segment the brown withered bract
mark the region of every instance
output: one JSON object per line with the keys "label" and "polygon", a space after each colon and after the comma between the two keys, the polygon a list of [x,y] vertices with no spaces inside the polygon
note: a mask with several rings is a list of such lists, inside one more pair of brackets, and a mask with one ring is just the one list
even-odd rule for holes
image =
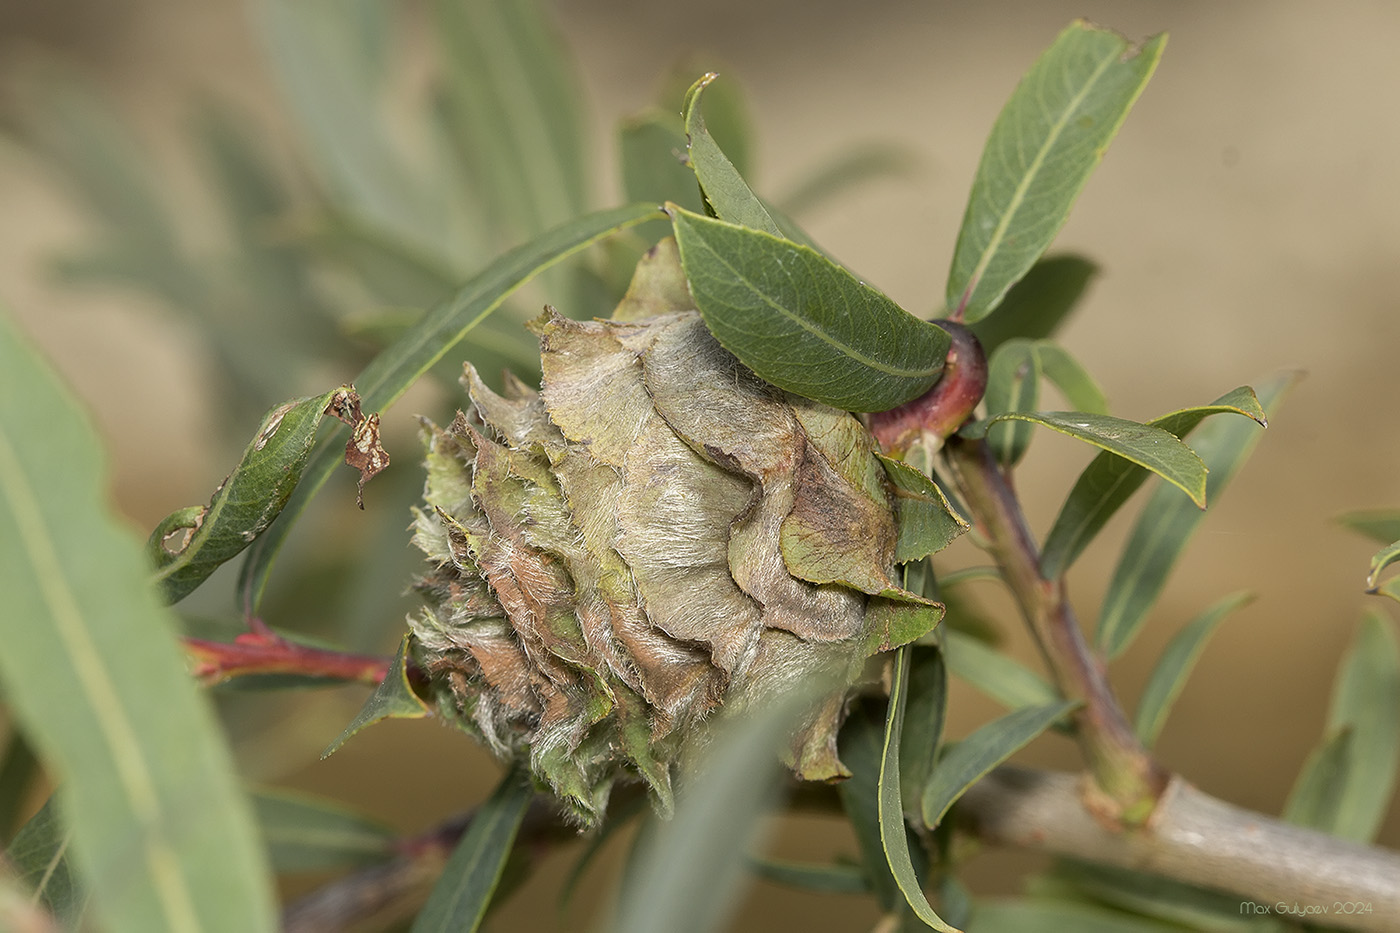
{"label": "brown withered bract", "polygon": [[869,657],[922,635],[938,623],[943,607],[901,590],[894,581],[897,532],[894,499],[871,437],[852,415],[780,391],[755,376],[713,339],[683,289],[673,244],[664,241],[645,258],[614,320],[577,323],[550,311],[531,325],[540,338],[543,384],[539,393],[512,379],[498,396],[468,367],[463,380],[472,405],[445,429],[425,422],[427,507],[416,511],[414,539],[434,567],[418,584],[427,605],[412,621],[417,658],[430,673],[442,708],[504,758],[523,757],[584,825],[597,820],[617,779],[642,778],[662,811],[670,810],[672,772],[705,737],[709,724],[814,682],[837,683],[792,737],[787,762],[805,779],[830,779],[846,774],[835,752],[846,686],[859,677]]}

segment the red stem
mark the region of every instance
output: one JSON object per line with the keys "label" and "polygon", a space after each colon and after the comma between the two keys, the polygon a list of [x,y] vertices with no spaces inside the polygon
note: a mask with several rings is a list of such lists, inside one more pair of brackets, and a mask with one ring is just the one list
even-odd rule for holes
{"label": "red stem", "polygon": [[193,663],[192,673],[203,685],[212,685],[242,676],[265,674],[290,674],[377,685],[385,678],[391,661],[382,657],[361,655],[311,647],[292,642],[278,635],[258,620],[252,619],[249,631],[239,635],[231,643],[193,638],[182,639],[186,650]]}

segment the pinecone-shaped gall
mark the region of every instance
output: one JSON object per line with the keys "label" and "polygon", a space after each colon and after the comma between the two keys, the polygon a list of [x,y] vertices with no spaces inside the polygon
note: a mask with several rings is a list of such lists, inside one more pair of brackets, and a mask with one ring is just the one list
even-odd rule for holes
{"label": "pinecone-shaped gall", "polygon": [[901,591],[893,580],[896,533],[893,494],[870,435],[852,415],[783,392],[754,375],[713,339],[691,301],[669,242],[644,258],[631,290],[611,321],[576,322],[549,312],[531,325],[540,338],[543,384],[538,393],[511,379],[498,396],[468,367],[463,380],[472,404],[446,430],[425,422],[427,453],[426,507],[416,511],[414,540],[434,567],[417,585],[428,605],[411,621],[416,659],[429,674],[441,708],[503,758],[523,757],[584,825],[596,821],[617,779],[644,779],[663,813],[671,806],[671,777],[717,718],[753,707],[824,677],[842,686],[813,709],[784,754],[797,775],[813,780],[843,776],[834,739],[844,713],[844,687],[858,679],[872,655],[916,638],[937,624],[942,607]]}

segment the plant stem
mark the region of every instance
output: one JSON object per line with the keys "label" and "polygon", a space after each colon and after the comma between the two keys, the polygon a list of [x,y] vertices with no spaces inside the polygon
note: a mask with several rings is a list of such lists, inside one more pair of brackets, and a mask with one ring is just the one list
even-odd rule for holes
{"label": "plant stem", "polygon": [[275,674],[298,675],[377,685],[386,677],[390,661],[382,657],[359,655],[301,645],[283,638],[255,619],[249,631],[238,635],[231,643],[192,638],[182,639],[186,652],[193,662],[193,674],[204,685],[214,685],[240,676]]}
{"label": "plant stem", "polygon": [[[1002,766],[971,787],[957,804],[960,826],[989,844],[1016,846],[1144,872],[1187,883],[1241,895],[1239,918],[1268,915],[1287,920],[1320,920],[1330,928],[1379,931],[1400,929],[1400,854],[1355,843],[1293,825],[1225,803],[1174,776],[1148,826],[1137,833],[1110,831],[1079,807],[1081,776]],[[1339,911],[1337,904],[1354,905],[1354,912]]]}
{"label": "plant stem", "polygon": [[1140,744],[1109,683],[1103,663],[1089,648],[1067,597],[1063,580],[1046,580],[1039,571],[1039,553],[1015,493],[985,442],[954,435],[943,448],[960,490],[988,542],[988,548],[999,567],[1061,692],[1068,698],[1084,701],[1076,715],[1077,733],[1098,792],[1084,801],[1100,817],[1116,824],[1139,825],[1147,821],[1167,783],[1167,775]]}

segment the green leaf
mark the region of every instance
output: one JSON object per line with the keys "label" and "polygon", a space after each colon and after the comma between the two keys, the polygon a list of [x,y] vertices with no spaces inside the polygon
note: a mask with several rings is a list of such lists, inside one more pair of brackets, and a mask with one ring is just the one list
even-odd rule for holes
{"label": "green leaf", "polygon": [[973,324],[995,309],[1011,285],[1027,272],[1048,246],[1067,217],[1073,203],[1154,70],[1166,42],[1163,34],[1137,48],[1119,36],[1080,20],[1066,28],[1022,80],[998,117],[982,156],[956,246],[947,289],[947,304],[956,318]]}
{"label": "green leaf", "polygon": [[877,411],[894,407],[926,391],[941,374],[950,341],[944,330],[916,318],[815,251],[775,236],[685,211],[668,205],[685,273],[705,322],[720,343],[762,378],[792,392],[849,411]]}
{"label": "green leaf", "polygon": [[1259,919],[1248,913],[1241,914],[1241,899],[1239,895],[1203,888],[1140,871],[1060,857],[1050,873],[1050,882],[1069,886],[1076,891],[1093,899],[1130,912],[1182,925],[1189,929],[1215,932],[1239,930],[1243,933],[1262,933]]}
{"label": "green leaf", "polygon": [[[1100,610],[1096,640],[1108,659],[1116,657],[1130,644],[1162,590],[1172,567],[1206,513],[1169,486],[1161,486],[1152,494],[1138,518],[1116,566]],[[1196,452],[1209,469],[1207,495],[1214,503],[1246,459],[1260,436],[1252,423],[1229,418],[1204,425],[1193,439]],[[1297,377],[1294,373],[1282,374],[1261,385],[1257,391],[1258,402],[1269,418],[1274,416],[1284,394]]]}
{"label": "green leaf", "polygon": [[1150,749],[1154,744],[1208,639],[1224,618],[1253,600],[1253,593],[1239,592],[1223,598],[1205,610],[1180,631],[1164,649],[1145,686],[1137,707],[1134,725],[1135,732],[1145,747]]}
{"label": "green leaf", "polygon": [[427,705],[413,689],[408,677],[407,659],[411,635],[405,635],[384,679],[368,698],[355,718],[327,748],[322,754],[322,760],[336,751],[352,736],[370,725],[388,718],[414,719],[427,717],[432,713]]}
{"label": "green leaf", "polygon": [[1099,270],[1092,261],[1074,254],[1042,258],[1009,289],[995,314],[984,318],[970,327],[989,357],[1004,342],[1014,337],[1036,339],[1050,336],[1069,315]]}
{"label": "green leaf", "polygon": [[900,778],[900,748],[909,686],[911,647],[903,646],[898,651],[894,660],[878,787],[878,808],[881,839],[890,870],[913,913],[932,929],[952,933],[959,932],[942,920],[933,909],[923,892],[921,882],[911,862]]}
{"label": "green leaf", "polygon": [[883,727],[870,704],[858,704],[848,716],[839,733],[839,756],[852,775],[837,785],[837,792],[857,842],[861,863],[872,891],[882,911],[891,913],[904,901],[897,883],[890,871],[882,840],[879,812],[879,778],[883,749]]}
{"label": "green leaf", "polygon": [[895,557],[897,564],[919,560],[946,547],[956,538],[972,527],[951,505],[939,486],[921,471],[902,461],[877,455],[890,481],[894,495],[897,530]]}
{"label": "green leaf", "polygon": [[908,727],[910,740],[901,742],[899,768],[902,799],[912,808],[935,765],[941,744],[948,703],[948,673],[942,650],[910,645],[911,655],[904,726]]}
{"label": "green leaf", "polygon": [[1372,559],[1366,583],[1368,592],[1375,593],[1378,589],[1378,576],[1388,566],[1400,559],[1400,540],[1389,544],[1377,552]]}
{"label": "green leaf", "polygon": [[1391,622],[1385,614],[1374,611],[1365,614],[1358,636],[1344,660],[1334,687],[1327,728],[1335,734],[1346,728],[1355,736],[1351,746],[1349,775],[1334,826],[1330,830],[1333,834],[1359,842],[1371,841],[1382,824],[1396,786],[1400,762],[1400,648]]}
{"label": "green leaf", "polygon": [[65,792],[65,807],[75,828],[76,863],[90,884],[103,926],[116,932],[191,929],[254,931],[275,929],[273,898],[246,801],[236,783],[229,754],[207,701],[186,675],[172,617],[158,605],[146,581],[140,547],[105,504],[99,440],[65,388],[14,329],[7,316],[0,313],[0,587],[8,604],[0,617],[0,683],[17,721]]}
{"label": "green leaf", "polygon": [[1352,754],[1355,736],[1350,726],[1329,732],[1319,746],[1312,751],[1303,766],[1282,812],[1282,818],[1288,822],[1325,832],[1332,832],[1337,824],[1342,805],[1342,800],[1352,779]]}
{"label": "green leaf", "polygon": [[604,823],[586,838],[583,848],[560,888],[558,899],[559,912],[562,918],[566,912],[577,886],[604,846],[620,829],[647,809],[646,796],[636,796],[614,811],[610,810]]}
{"label": "green leaf", "polygon": [[251,797],[264,842],[274,869],[279,873],[328,870],[365,865],[385,860],[395,854],[395,834],[387,827],[352,811],[335,801],[310,795],[283,790],[267,790],[254,793]]}
{"label": "green leaf", "polygon": [[1400,510],[1389,509],[1361,510],[1343,514],[1336,519],[1339,523],[1381,544],[1386,544],[1400,539]]}
{"label": "green leaf", "polygon": [[[147,542],[147,556],[154,570],[152,578],[166,603],[178,602],[204,582],[221,565],[243,551],[273,522],[296,487],[314,446],[316,431],[336,390],[318,396],[295,399],[279,405],[266,414],[236,467],[215,491],[208,505],[177,510],[157,525]],[[183,541],[173,541],[182,531],[186,536]]]}
{"label": "green leaf", "polygon": [[504,870],[520,826],[534,796],[534,788],[521,769],[512,769],[507,773],[491,796],[475,810],[467,830],[449,859],[423,908],[412,925],[412,933],[470,933],[478,929]]}
{"label": "green leaf", "polygon": [[685,131],[689,140],[688,161],[698,180],[705,199],[716,216],[729,223],[767,233],[778,239],[784,235],[772,217],[710,135],[701,113],[700,102],[704,89],[719,76],[711,72],[698,80],[687,93],[683,108]]}
{"label": "green leaf", "polygon": [[1043,376],[1057,387],[1072,409],[1095,414],[1107,414],[1107,400],[1102,390],[1092,377],[1074,357],[1056,343],[1046,340],[1038,340],[1031,344]]}
{"label": "green leaf", "polygon": [[1154,472],[1189,495],[1200,509],[1205,507],[1207,469],[1200,456],[1171,433],[1160,428],[1106,415],[1081,412],[1026,412],[1008,411],[964,428],[962,432],[965,436],[976,437],[1003,420],[1019,420],[1039,424],[1084,441]]}
{"label": "green leaf", "polygon": [[950,807],[971,786],[1079,704],[1079,701],[1062,701],[1042,706],[1023,707],[979,728],[965,739],[953,746],[944,754],[923,790],[921,805],[925,825],[931,828],[937,827]]}
{"label": "green leaf", "polygon": [[1045,680],[1004,653],[987,646],[977,639],[958,631],[945,628],[944,659],[950,672],[1010,709],[1052,704],[1060,700],[1058,692]]}
{"label": "green leaf", "polygon": [[1076,933],[1181,933],[1181,926],[1137,916],[1092,903],[1063,901],[1044,898],[978,900],[975,904],[969,928],[977,933],[1061,933],[1072,930]]}
{"label": "green leaf", "polygon": [[88,901],[88,891],[72,869],[68,856],[73,835],[61,817],[56,796],[51,796],[41,809],[25,824],[5,851],[5,856],[35,900],[43,905],[65,929],[77,930]]}
{"label": "green leaf", "polygon": [[622,122],[619,128],[619,151],[623,188],[628,201],[658,203],[673,202],[690,211],[699,213],[704,211],[704,205],[694,172],[684,160],[687,149],[687,141],[679,119],[673,114],[654,108]]}
{"label": "green leaf", "polygon": [[[540,271],[620,230],[659,217],[655,206],[634,205],[586,215],[504,254],[462,288],[452,299],[437,306],[387,349],[376,356],[354,381],[366,410],[383,412],[477,325]],[[240,581],[246,607],[257,610],[271,566],[292,525],[333,472],[342,454],[344,431],[340,429],[319,444],[305,470],[302,481],[284,508],[282,519],[258,539],[250,549]]]}
{"label": "green leaf", "polygon": [[743,860],[739,853],[746,851],[778,789],[779,765],[774,751],[787,739],[797,722],[829,683],[795,690],[740,719],[727,723],[708,746],[706,757],[678,793],[675,816],[656,827],[655,834],[642,845],[620,893],[617,919],[609,928],[620,933],[654,933],[659,918],[665,918],[665,928],[674,933],[700,933],[722,929],[743,880]]}
{"label": "green leaf", "polygon": [[[1113,454],[1105,453],[1097,456],[1081,474],[1060,512],[1046,539],[1041,556],[1041,574],[1050,580],[1062,576],[1109,520],[1148,477],[1148,471]],[[1246,386],[1235,389],[1209,405],[1180,410],[1149,422],[1151,426],[1165,430],[1180,438],[1192,431],[1209,415],[1225,412],[1239,413],[1265,426],[1268,420],[1253,390]]]}
{"label": "green leaf", "polygon": [[825,893],[871,894],[870,885],[863,872],[857,866],[838,864],[816,864],[754,857],[750,856],[746,863],[750,872],[768,881],[801,890]]}
{"label": "green leaf", "polygon": [[[989,359],[987,384],[984,398],[988,415],[994,417],[1002,414],[1032,412],[1038,405],[1041,373],[1039,357],[1034,353],[1031,341],[1012,339],[1003,344]],[[1030,442],[1033,424],[1022,421],[1009,422],[1004,421],[986,428],[987,442],[997,461],[1005,466],[1013,466],[1022,458]]]}

